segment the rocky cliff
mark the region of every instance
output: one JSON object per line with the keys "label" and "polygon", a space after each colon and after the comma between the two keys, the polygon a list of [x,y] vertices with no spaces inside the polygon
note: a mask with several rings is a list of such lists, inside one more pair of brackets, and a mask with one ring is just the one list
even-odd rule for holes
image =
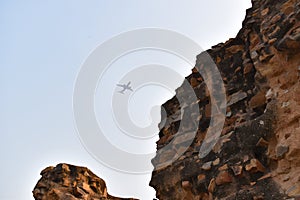
{"label": "rocky cliff", "polygon": [[[164,126],[160,127],[159,140],[156,145],[158,150],[172,143],[181,123],[181,117],[188,109],[192,117],[195,104],[200,107],[199,126],[196,136],[187,151],[171,165],[159,169],[153,172],[150,185],[156,189],[158,199],[222,199],[226,200],[241,199],[272,199],[300,198],[300,113],[299,109],[300,97],[299,77],[300,69],[300,0],[252,0],[252,8],[248,9],[242,28],[235,38],[215,46],[207,52],[215,62],[222,76],[226,91],[227,101],[225,124],[220,137],[215,138],[216,144],[213,149],[207,156],[199,157],[199,151],[204,139],[211,120],[215,120],[216,116],[212,116],[211,108],[213,104],[210,97],[210,92],[203,78],[199,73],[202,69],[212,67],[206,62],[204,52],[198,56],[196,64],[192,74],[186,78],[192,86],[197,97],[197,101],[188,103],[183,110],[176,96],[187,96],[184,85],[176,91],[177,95],[162,106],[168,115],[163,117]],[[159,154],[152,160],[155,167],[176,154],[175,150],[167,156]],[[183,139],[181,144],[177,142],[173,147],[184,144],[187,140]]]}
{"label": "rocky cliff", "polygon": [[108,194],[105,182],[94,174],[88,169],[84,167],[80,167],[67,164],[59,164],[55,167],[49,167],[45,169],[41,172],[42,178],[38,182],[33,191],[34,198],[37,200],[107,200],[135,200],[130,198],[122,198],[114,197]]}
{"label": "rocky cliff", "polygon": [[[196,64],[191,75],[186,78],[197,97],[197,101],[188,101],[189,95],[184,85],[177,89],[175,97],[164,104],[163,108],[166,112],[162,119],[157,147],[158,151],[170,143],[174,148],[185,144],[190,139],[187,125],[181,121],[181,115],[199,115],[198,131],[187,151],[169,166],[157,167],[157,165],[175,156],[176,152],[171,150],[166,154],[158,154],[152,161],[157,170],[153,171],[152,178],[150,185],[154,187],[160,200],[171,199],[233,200],[237,199],[254,200],[264,199],[269,200],[300,199],[300,89],[299,85],[300,67],[300,0],[252,0],[252,8],[247,10],[245,19],[242,28],[235,38],[215,46],[198,56]],[[65,164],[61,164],[54,167],[50,167],[41,172],[42,177],[36,186],[33,193],[36,200],[121,199],[108,195],[104,181],[85,168]],[[198,154],[203,143],[212,120],[218,120],[211,110],[215,102],[211,99],[207,84],[199,72],[206,68],[211,67],[205,58],[205,53],[209,54],[217,66],[225,85],[227,101],[224,126],[220,137],[209,138],[216,143],[213,149],[203,156]],[[181,140],[172,141],[181,127],[185,131],[181,136]],[[176,96],[186,97],[187,101],[183,107]],[[196,107],[200,114],[196,113]]]}

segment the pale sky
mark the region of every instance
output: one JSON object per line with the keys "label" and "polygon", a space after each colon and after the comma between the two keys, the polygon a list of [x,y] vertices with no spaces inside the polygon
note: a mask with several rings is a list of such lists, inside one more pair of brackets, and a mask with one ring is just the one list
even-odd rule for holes
{"label": "pale sky", "polygon": [[[138,28],[153,27],[172,30],[183,34],[197,42],[205,50],[236,35],[241,27],[245,14],[245,10],[250,7],[250,0],[245,1],[237,0],[192,0],[188,1],[170,0],[163,1],[159,0],[150,1],[134,0],[93,0],[89,1],[75,0],[47,0],[43,1],[33,0],[22,0],[0,1],[0,92],[1,96],[0,105],[1,112],[0,119],[0,131],[2,135],[0,148],[1,162],[0,172],[2,181],[0,183],[0,199],[15,200],[33,200],[31,192],[40,177],[39,172],[46,167],[63,162],[87,167],[106,181],[109,193],[116,196],[127,197],[133,197],[147,200],[155,198],[155,191],[148,186],[150,179],[150,174],[138,175],[126,174],[110,169],[96,161],[86,150],[80,141],[74,120],[72,106],[72,100],[74,85],[78,73],[82,64],[89,55],[97,46],[115,35]],[[133,118],[139,123],[148,122],[150,109],[140,102],[155,96],[156,104],[166,101],[172,96],[172,91],[167,92],[156,86],[145,91],[155,95],[145,96],[137,93],[134,98],[137,103],[131,105]],[[127,57],[123,61],[129,65],[141,65],[141,58],[147,63],[148,56],[152,62],[165,62],[170,61],[174,67],[179,69],[184,63],[170,58],[166,55],[149,52],[142,56],[138,54]],[[142,145],[149,151],[155,151],[155,145],[153,141]],[[118,82],[118,77],[112,73],[111,78]],[[104,115],[98,111],[99,118]]]}

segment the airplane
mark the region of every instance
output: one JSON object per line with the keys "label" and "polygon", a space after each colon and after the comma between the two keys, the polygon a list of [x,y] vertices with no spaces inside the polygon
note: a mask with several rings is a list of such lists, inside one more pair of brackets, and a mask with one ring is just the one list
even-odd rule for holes
{"label": "airplane", "polygon": [[125,91],[128,90],[133,91],[131,87],[130,86],[131,82],[130,81],[126,84],[117,84],[117,86],[124,88],[120,91],[118,91],[119,93],[124,94]]}

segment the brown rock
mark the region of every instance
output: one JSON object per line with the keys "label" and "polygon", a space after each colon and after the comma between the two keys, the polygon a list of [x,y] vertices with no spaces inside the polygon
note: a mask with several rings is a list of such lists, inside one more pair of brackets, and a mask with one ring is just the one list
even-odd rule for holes
{"label": "brown rock", "polygon": [[239,68],[236,68],[235,73],[239,73],[237,72],[241,71],[241,67],[237,67]]}
{"label": "brown rock", "polygon": [[271,22],[273,24],[277,23],[282,17],[280,13],[276,14],[276,15],[272,17]]}
{"label": "brown rock", "polygon": [[220,171],[223,171],[228,169],[228,165],[226,164],[217,169]]}
{"label": "brown rock", "polygon": [[244,76],[245,75],[251,72],[253,68],[253,64],[251,63],[247,63],[246,65],[245,63],[243,74],[244,72]]}
{"label": "brown rock", "polygon": [[262,138],[260,138],[256,145],[257,146],[264,147],[268,147],[269,143],[269,142]]}
{"label": "brown rock", "polygon": [[251,159],[250,162],[250,164],[246,165],[245,169],[247,170],[245,171],[250,171],[254,173],[259,172],[265,172],[265,167],[261,164],[259,160],[255,159]]}
{"label": "brown rock", "polygon": [[266,97],[264,93],[263,92],[259,92],[259,93],[252,97],[249,103],[249,105],[251,108],[255,108],[265,105],[266,101]]}
{"label": "brown rock", "polygon": [[227,183],[231,183],[232,181],[232,177],[229,173],[228,171],[221,171],[216,178],[216,185],[222,185]]}
{"label": "brown rock", "polygon": [[219,165],[220,162],[220,158],[218,158],[214,161],[213,162],[214,167],[215,166]]}
{"label": "brown rock", "polygon": [[250,182],[251,187],[252,186],[256,185],[256,182]]}
{"label": "brown rock", "polygon": [[198,181],[201,182],[205,181],[206,177],[206,175],[205,174],[201,174],[197,176]]}
{"label": "brown rock", "polygon": [[246,155],[243,157],[243,161],[245,164],[248,160],[249,162],[249,157],[250,156]]}
{"label": "brown rock", "polygon": [[227,106],[230,106],[238,102],[243,100],[247,97],[247,93],[243,92],[238,92],[233,94],[229,97],[229,101],[227,102]]}
{"label": "brown rock", "polygon": [[244,46],[240,45],[235,45],[233,46],[232,46],[228,48],[227,47],[227,52],[231,54],[235,54],[239,52],[239,51],[243,51],[244,50]]}
{"label": "brown rock", "polygon": [[198,73],[199,73],[199,72],[195,66],[192,70],[192,72],[193,74]]}
{"label": "brown rock", "polygon": [[215,189],[216,185],[216,182],[214,177],[213,179],[211,179],[208,187],[208,191],[209,193],[213,193]]}
{"label": "brown rock", "polygon": [[269,8],[267,8],[265,9],[261,12],[262,17],[263,16],[264,16],[268,14],[269,12]]}
{"label": "brown rock", "polygon": [[278,163],[277,172],[280,174],[288,174],[290,172],[291,166],[291,162],[287,160],[283,159],[281,160],[279,160]]}
{"label": "brown rock", "polygon": [[255,196],[254,195],[253,200],[264,200],[265,199],[263,195],[259,195],[261,196]]}
{"label": "brown rock", "polygon": [[231,168],[235,176],[241,176],[242,175],[243,167],[241,166],[231,166]]}
{"label": "brown rock", "polygon": [[[252,51],[250,55],[251,55],[251,59],[254,60],[256,60],[258,56],[258,55],[257,51]],[[258,39],[258,36],[257,37]]]}
{"label": "brown rock", "polygon": [[233,133],[233,131],[225,135],[220,138],[219,139],[213,148],[213,151],[216,153],[220,153],[222,149],[222,146],[226,143],[232,140],[230,138]]}
{"label": "brown rock", "polygon": [[283,146],[279,145],[281,146],[277,146],[276,150],[276,154],[277,158],[281,159],[282,158],[283,158],[285,154],[289,151],[289,147],[287,146]]}
{"label": "brown rock", "polygon": [[219,64],[222,60],[219,56],[216,58],[216,63]]}
{"label": "brown rock", "polygon": [[264,54],[260,56],[259,57],[259,61],[263,63],[268,61],[275,55],[273,54]]}
{"label": "brown rock", "polygon": [[273,45],[277,40],[277,38],[274,38],[268,41],[269,46],[270,45]]}
{"label": "brown rock", "polygon": [[108,194],[105,182],[100,178],[93,174],[91,171],[84,167],[80,167],[66,164],[59,164],[55,167],[49,167],[45,169],[41,172],[42,178],[38,182],[35,187],[33,191],[34,198],[37,200],[77,200],[110,199],[121,200],[121,198],[114,197]]}
{"label": "brown rock", "polygon": [[196,78],[191,78],[190,83],[193,88],[199,85],[199,83]]}
{"label": "brown rock", "polygon": [[265,179],[273,177],[272,176],[272,174],[270,173],[267,174],[259,178],[258,181],[264,180]]}
{"label": "brown rock", "polygon": [[207,104],[205,107],[205,116],[206,118],[210,118],[211,116],[211,104]]}
{"label": "brown rock", "polygon": [[300,184],[296,184],[298,185],[294,185],[289,188],[286,192],[287,193],[289,197],[299,197],[300,195]]}
{"label": "brown rock", "polygon": [[287,6],[289,7],[285,7],[283,11],[283,13],[287,15],[291,14],[294,10],[294,6]]}
{"label": "brown rock", "polygon": [[191,187],[191,185],[189,181],[182,181],[182,187],[185,189],[190,189]]}
{"label": "brown rock", "polygon": [[205,170],[210,170],[212,166],[212,161],[208,161],[210,162],[207,162],[202,165],[202,169]]}
{"label": "brown rock", "polygon": [[[300,71],[298,67],[300,63],[300,3],[295,0],[274,1],[270,0],[252,0],[253,7],[247,10],[247,14],[242,28],[237,35],[237,37],[214,46],[210,49],[198,55],[195,66],[199,69],[210,69],[211,65],[209,61],[204,55],[208,53],[217,66],[225,86],[227,98],[227,106],[223,105],[226,112],[225,123],[221,131],[221,136],[207,134],[211,127],[210,123],[215,121],[211,115],[209,103],[213,106],[220,102],[216,101],[212,102],[210,97],[214,92],[198,85],[195,89],[201,114],[197,117],[199,121],[199,128],[195,141],[181,159],[177,160],[166,168],[153,172],[151,184],[156,190],[159,199],[253,199],[273,199],[280,200],[289,198],[281,191],[287,191],[291,194],[297,194],[297,187],[290,188],[299,184],[300,164],[300,111]],[[179,131],[189,129],[178,120],[176,124],[171,118],[176,118],[175,113],[183,107],[175,97],[164,104],[169,121],[166,128],[172,137]],[[195,180],[190,191],[176,187],[184,180]],[[208,161],[213,161],[211,168],[200,176],[202,164]],[[177,94],[184,96],[187,103],[190,95],[183,85]],[[191,78],[197,77],[197,81],[202,82],[202,78],[194,74],[187,79],[196,84]],[[212,73],[208,72],[206,77],[212,77],[212,83],[218,84]],[[199,158],[199,148],[208,155]],[[163,143],[159,147],[169,144],[170,140],[164,140],[161,133]],[[229,183],[230,179],[234,183],[219,187],[213,185]],[[231,137],[223,138],[222,137],[233,131]],[[220,158],[219,164],[215,164],[216,158]],[[245,184],[245,179],[249,180],[252,184]],[[189,103],[184,107],[193,107]],[[280,146],[288,146],[288,150]],[[216,170],[213,166],[217,166],[220,170]],[[264,174],[268,171],[273,175]],[[264,167],[259,160],[264,161]],[[213,182],[210,177],[214,177]]]}

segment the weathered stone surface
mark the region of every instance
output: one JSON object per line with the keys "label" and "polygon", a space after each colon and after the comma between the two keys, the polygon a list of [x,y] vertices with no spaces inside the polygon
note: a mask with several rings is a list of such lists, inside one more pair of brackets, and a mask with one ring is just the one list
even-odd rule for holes
{"label": "weathered stone surface", "polygon": [[[185,78],[194,86],[194,91],[198,99],[200,114],[199,128],[194,141],[184,154],[185,158],[177,161],[164,169],[158,170],[153,172],[150,185],[156,188],[158,199],[188,199],[187,194],[192,199],[253,199],[280,200],[288,198],[298,198],[300,181],[300,81],[300,2],[296,0],[281,0],[277,1],[265,0],[252,0],[252,8],[248,9],[242,28],[235,38],[217,45],[206,51],[216,63],[225,85],[227,98],[226,119],[220,138],[209,138],[217,144],[207,156],[200,159],[197,155],[205,137],[210,121],[214,119],[210,108],[215,105],[210,98],[210,93],[198,71],[206,67],[206,63],[201,53],[197,58],[196,64],[191,75]],[[170,121],[180,106],[175,97],[163,105],[164,109],[169,110],[166,119],[170,122],[168,126],[161,127],[159,145],[166,135],[175,135],[177,130],[170,127],[180,124],[180,121]],[[188,193],[180,193],[182,187],[180,183],[188,179],[191,186]],[[178,89],[177,94],[188,96],[183,89]],[[170,173],[178,175],[170,180]],[[161,154],[152,160],[155,167],[155,161]],[[159,150],[164,144],[156,146]]]}
{"label": "weathered stone surface", "polygon": [[67,164],[59,164],[55,167],[49,167],[45,169],[41,172],[42,178],[38,182],[35,187],[33,191],[33,195],[36,200],[99,200],[99,199],[103,200],[107,199],[116,200],[135,200],[132,198],[122,198],[114,197],[108,194],[105,182],[94,174],[88,169],[84,167],[80,167]]}
{"label": "weathered stone surface", "polygon": [[[252,8],[248,9],[242,28],[235,38],[219,44],[197,56],[196,63],[191,75],[185,78],[192,87],[197,98],[196,102],[190,100],[191,92],[186,90],[184,84],[175,91],[177,95],[163,105],[162,121],[159,125],[159,141],[157,141],[157,151],[169,144],[178,147],[192,140],[192,143],[180,158],[170,165],[158,170],[153,171],[150,185],[156,189],[159,200],[170,199],[178,200],[187,199],[216,200],[262,199],[267,200],[300,199],[300,75],[300,0],[252,0]],[[39,200],[66,199],[66,200],[118,199],[107,194],[104,181],[94,175],[88,169],[67,165],[60,165],[46,169],[41,173],[42,177],[33,191],[35,198]],[[221,75],[226,90],[227,102],[225,123],[220,137],[211,137],[210,140],[217,143],[213,149],[207,156],[199,158],[199,150],[202,145],[211,121],[217,119],[212,113],[212,109],[217,102],[211,100],[209,91],[204,79],[198,72],[202,69],[210,67],[204,57],[207,52],[216,64]],[[153,161],[153,165],[168,160],[179,152],[172,147],[163,154],[157,154]],[[181,121],[182,115],[196,116],[200,124],[193,124],[192,120]],[[191,127],[199,127],[194,139],[189,131]],[[180,124],[182,129],[180,136],[177,140],[173,140],[178,131]],[[182,97],[183,103],[178,100],[176,96]],[[199,108],[200,116],[194,111]]]}

